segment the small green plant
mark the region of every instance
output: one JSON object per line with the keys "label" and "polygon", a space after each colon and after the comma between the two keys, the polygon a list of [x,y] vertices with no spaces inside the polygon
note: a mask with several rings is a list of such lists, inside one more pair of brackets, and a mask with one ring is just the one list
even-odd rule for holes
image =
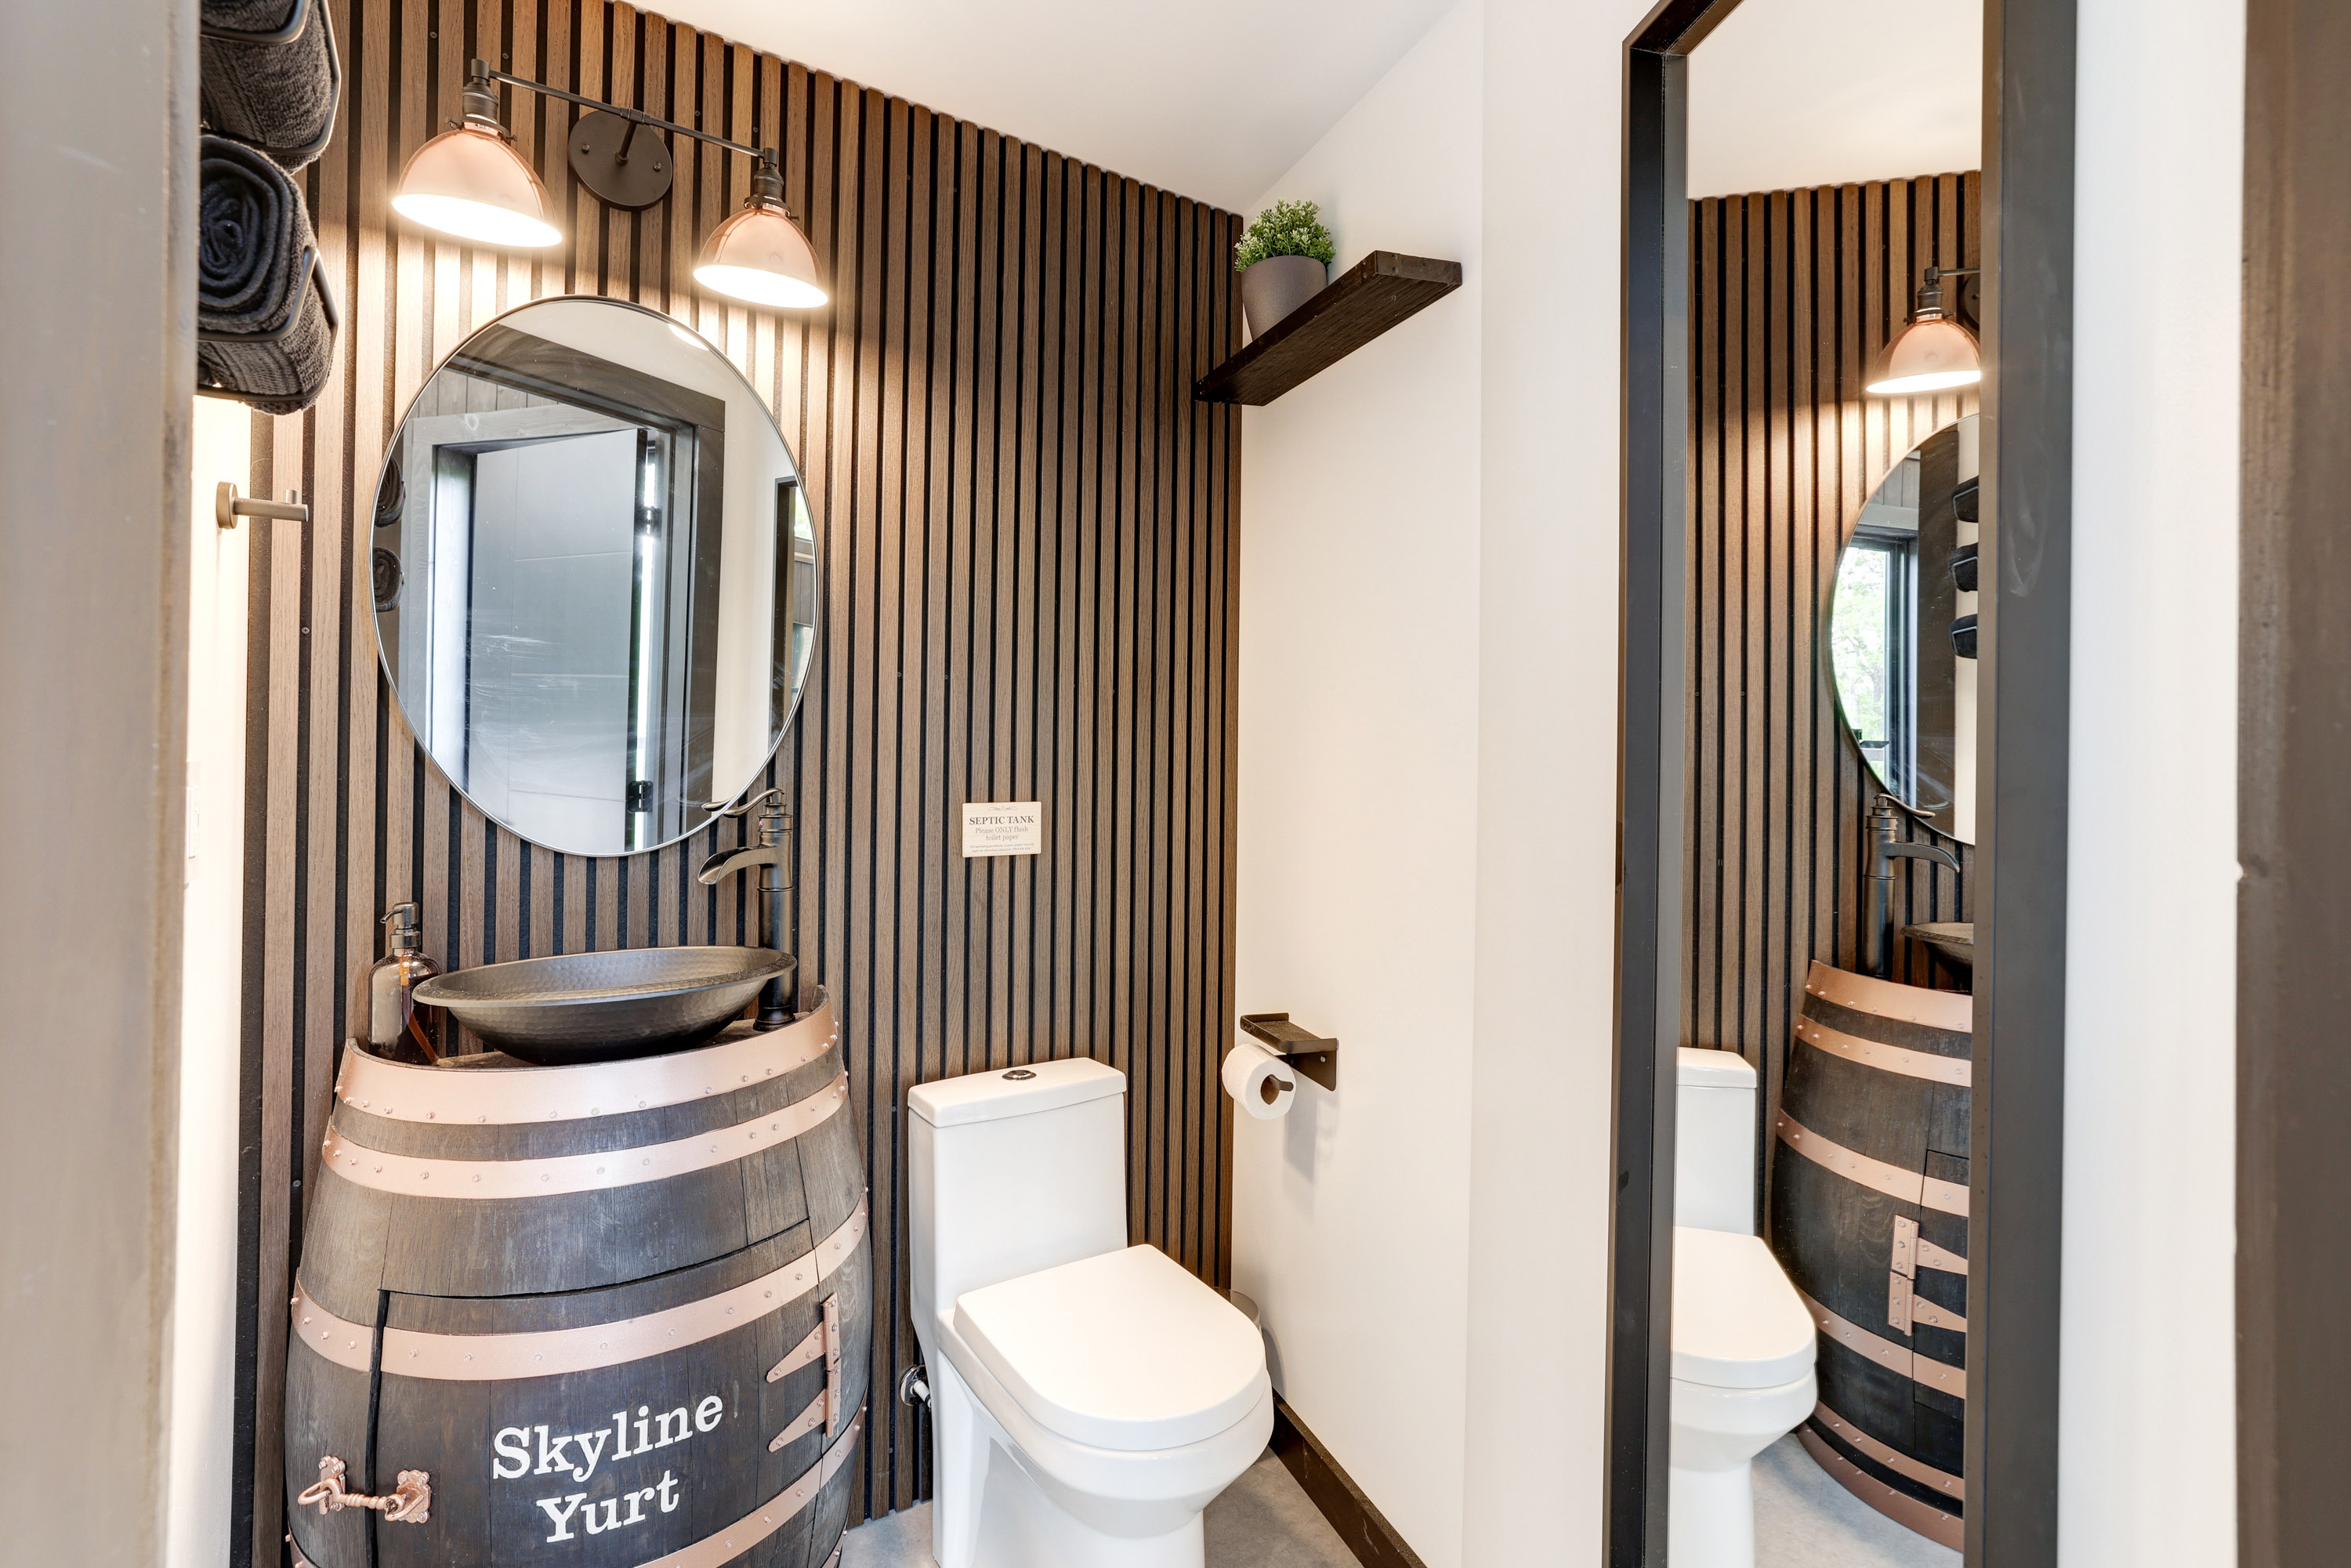
{"label": "small green plant", "polygon": [[1243,270],[1259,260],[1290,255],[1309,257],[1328,266],[1334,258],[1336,248],[1329,230],[1320,220],[1318,204],[1305,201],[1280,201],[1256,217],[1235,249],[1235,269]]}

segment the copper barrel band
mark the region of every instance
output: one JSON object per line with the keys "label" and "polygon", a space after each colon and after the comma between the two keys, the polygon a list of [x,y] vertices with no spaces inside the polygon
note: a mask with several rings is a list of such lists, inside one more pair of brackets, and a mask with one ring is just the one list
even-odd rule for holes
{"label": "copper barrel band", "polygon": [[1832,1448],[1808,1425],[1798,1429],[1798,1437],[1816,1462],[1844,1489],[1870,1507],[1917,1533],[1956,1551],[1964,1550],[1964,1526],[1961,1519],[1869,1477]]}
{"label": "copper barrel band", "polygon": [[596,1191],[685,1176],[789,1143],[816,1127],[847,1103],[848,1080],[844,1072],[816,1093],[743,1123],[673,1141],[601,1152],[519,1160],[431,1159],[371,1150],[331,1124],[320,1150],[324,1166],[343,1180],[369,1188],[455,1200],[515,1199]]}
{"label": "copper barrel band", "polygon": [[1965,1276],[1968,1271],[1968,1260],[1950,1252],[1922,1237],[1918,1221],[1907,1216],[1896,1216],[1893,1222],[1892,1254],[1892,1271],[1907,1278],[1914,1277],[1916,1269],[1929,1269]]}
{"label": "copper barrel band", "polygon": [[[384,1330],[381,1370],[387,1374],[431,1380],[475,1382],[539,1377],[601,1369],[694,1344],[758,1321],[813,1291],[852,1255],[867,1232],[868,1203],[862,1197],[854,1213],[810,1252],[748,1283],[680,1306],[617,1322],[569,1329],[492,1334],[447,1334],[392,1328]],[[330,1362],[360,1372],[371,1371],[372,1330],[344,1321],[319,1305],[298,1285],[292,1301],[293,1332],[299,1341]]]}
{"label": "copper barrel band", "polygon": [[1972,1031],[1973,998],[1970,995],[1907,985],[1851,973],[1815,961],[1811,964],[1805,985],[1806,993],[1852,1010],[1961,1034]]}
{"label": "copper barrel band", "polygon": [[1869,1068],[1963,1088],[1970,1085],[1971,1065],[1970,1059],[1943,1056],[1859,1039],[1825,1027],[1810,1019],[1800,1017],[1793,1030],[1799,1040],[1817,1049]]}
{"label": "copper barrel band", "polygon": [[1965,1500],[1964,1478],[1943,1470],[1894,1448],[1866,1434],[1823,1403],[1816,1403],[1814,1419],[1827,1426],[1842,1441],[1870,1459],[1913,1480],[1935,1489],[1958,1500]]}
{"label": "copper barrel band", "polygon": [[1965,1398],[1965,1369],[1937,1362],[1849,1322],[1800,1291],[1800,1297],[1823,1335],[1869,1360],[1926,1387],[1933,1388],[1957,1398]]}
{"label": "copper barrel band", "polygon": [[1775,1130],[1781,1141],[1798,1155],[1834,1173],[1895,1198],[1962,1217],[1968,1215],[1969,1187],[1927,1176],[1852,1151],[1802,1126],[1782,1111],[1775,1115]]}
{"label": "copper barrel band", "polygon": [[838,1041],[839,1030],[829,1000],[820,995],[815,1009],[783,1029],[733,1037],[695,1050],[632,1060],[547,1067],[427,1067],[388,1061],[360,1049],[347,1049],[335,1090],[340,1101],[371,1115],[407,1123],[508,1124],[585,1119],[687,1103],[739,1090],[815,1061]]}
{"label": "copper barrel band", "polygon": [[820,1490],[847,1462],[862,1433],[862,1413],[850,1423],[844,1437],[784,1492],[731,1526],[688,1546],[641,1565],[644,1568],[719,1568],[753,1549],[813,1503]]}

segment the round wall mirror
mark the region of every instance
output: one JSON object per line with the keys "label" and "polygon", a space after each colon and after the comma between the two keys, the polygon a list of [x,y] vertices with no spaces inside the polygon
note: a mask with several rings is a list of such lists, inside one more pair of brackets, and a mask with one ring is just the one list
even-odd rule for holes
{"label": "round wall mirror", "polygon": [[1978,418],[1971,415],[1930,435],[1894,467],[1865,505],[1840,553],[1828,632],[1837,696],[1844,722],[1881,787],[1947,834],[1971,844],[1975,840],[1977,655]]}
{"label": "round wall mirror", "polygon": [[818,539],[792,456],[765,402],[713,345],[664,316],[614,299],[568,298],[527,304],[476,330],[436,370],[409,409],[384,464],[370,523],[375,618],[382,664],[409,725],[435,764],[475,807],[524,839],[562,852],[603,857],[654,849],[693,832],[762,771],[793,717],[814,643]]}

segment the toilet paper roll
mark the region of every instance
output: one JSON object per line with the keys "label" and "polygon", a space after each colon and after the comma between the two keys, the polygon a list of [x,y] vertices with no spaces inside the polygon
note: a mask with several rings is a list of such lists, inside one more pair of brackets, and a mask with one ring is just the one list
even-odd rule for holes
{"label": "toilet paper roll", "polygon": [[1244,1040],[1236,1043],[1224,1061],[1221,1071],[1223,1084],[1238,1107],[1251,1116],[1262,1120],[1279,1119],[1288,1113],[1295,1099],[1296,1075],[1282,1060],[1254,1042]]}

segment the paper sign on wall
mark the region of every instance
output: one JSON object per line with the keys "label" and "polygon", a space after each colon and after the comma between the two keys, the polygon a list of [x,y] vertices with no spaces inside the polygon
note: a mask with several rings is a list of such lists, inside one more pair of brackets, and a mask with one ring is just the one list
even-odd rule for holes
{"label": "paper sign on wall", "polygon": [[1036,854],[1041,852],[1041,807],[1040,801],[999,803],[967,802],[962,806],[962,852],[965,858],[1027,854]]}

